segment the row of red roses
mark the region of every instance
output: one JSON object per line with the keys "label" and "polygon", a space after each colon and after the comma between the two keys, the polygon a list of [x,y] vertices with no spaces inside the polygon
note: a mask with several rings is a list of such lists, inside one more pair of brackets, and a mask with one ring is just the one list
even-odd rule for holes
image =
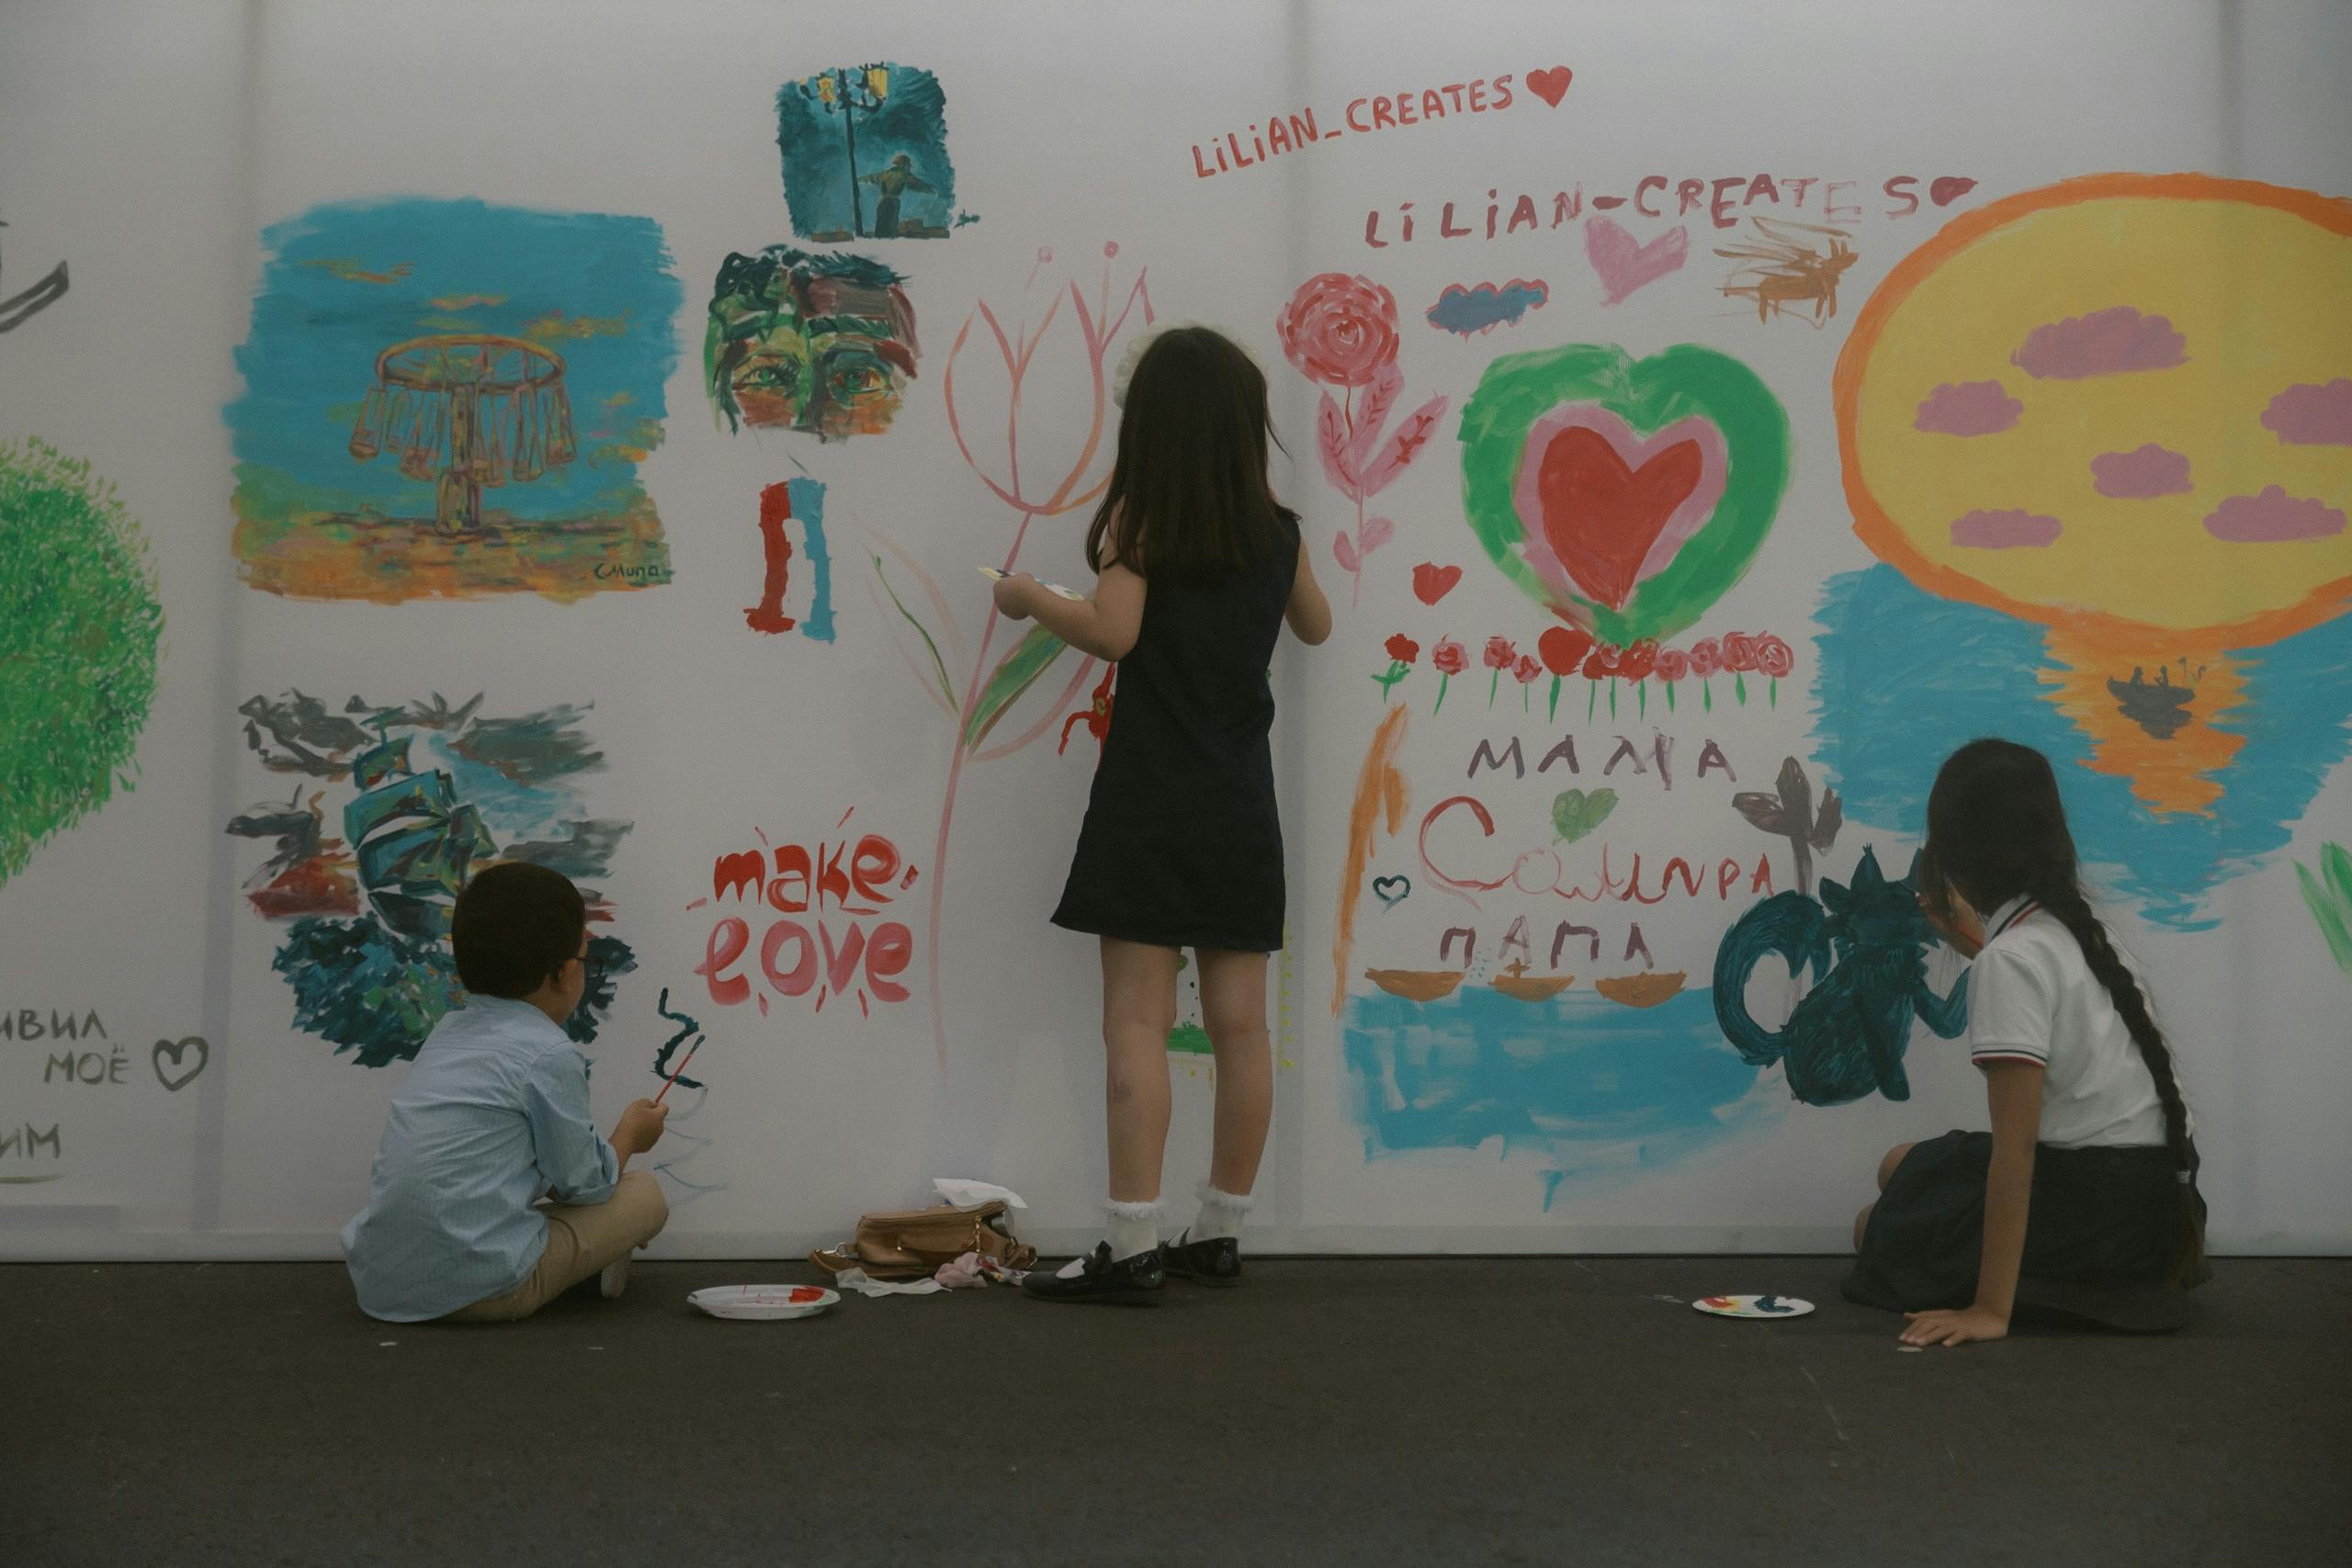
{"label": "row of red roses", "polygon": [[[1746,701],[1745,673],[1754,671],[1769,677],[1770,701],[1777,706],[1777,682],[1793,669],[1791,647],[1775,634],[1731,633],[1697,641],[1685,649],[1662,647],[1652,637],[1620,646],[1599,641],[1582,629],[1565,626],[1550,627],[1538,637],[1536,655],[1522,654],[1511,639],[1498,635],[1488,637],[1481,662],[1490,670],[1489,707],[1495,703],[1502,675],[1509,673],[1522,686],[1522,706],[1527,706],[1532,683],[1548,671],[1554,676],[1546,718],[1555,714],[1562,681],[1578,673],[1593,683],[1587,716],[1593,713],[1602,680],[1608,681],[1611,712],[1615,714],[1617,681],[1634,682],[1642,712],[1646,713],[1646,679],[1655,676],[1665,682],[1669,708],[1675,704],[1675,683],[1688,677],[1701,680],[1705,705],[1712,709],[1712,676],[1722,671],[1734,675],[1737,699]],[[1391,661],[1387,671],[1373,677],[1386,696],[1419,660],[1420,645],[1399,632],[1384,645]],[[1441,709],[1452,677],[1468,669],[1468,652],[1461,641],[1442,637],[1431,649],[1430,663],[1441,674],[1441,686],[1433,712]]]}

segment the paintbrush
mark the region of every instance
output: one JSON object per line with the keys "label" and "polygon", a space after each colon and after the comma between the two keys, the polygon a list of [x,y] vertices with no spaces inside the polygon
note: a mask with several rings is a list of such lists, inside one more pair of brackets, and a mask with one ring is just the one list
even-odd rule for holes
{"label": "paintbrush", "polygon": [[656,1097],[653,1103],[658,1106],[682,1074],[706,1036],[697,1036],[678,1063]]}

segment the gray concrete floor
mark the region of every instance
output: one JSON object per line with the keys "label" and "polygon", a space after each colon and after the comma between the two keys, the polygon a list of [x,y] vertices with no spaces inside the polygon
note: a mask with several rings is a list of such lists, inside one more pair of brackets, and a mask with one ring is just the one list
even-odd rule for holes
{"label": "gray concrete floor", "polygon": [[[1154,1312],[1047,1307],[1004,1291],[846,1303],[822,1319],[768,1325],[710,1321],[683,1302],[700,1285],[805,1276],[780,1264],[640,1264],[623,1301],[561,1303],[529,1325],[495,1328],[393,1327],[358,1314],[339,1268],[320,1265],[0,1266],[0,1562],[17,1568],[87,1564],[989,1563],[1553,1563],[2319,1565],[2352,1560],[2352,1260],[2224,1261],[2189,1331],[2157,1340],[2042,1332],[1956,1350],[1899,1351],[1894,1319],[1838,1300],[1839,1258],[1265,1261],[1236,1292],[1180,1288]],[[1681,1304],[1701,1293],[1745,1289],[1804,1295],[1821,1309],[1798,1322],[1723,1322]]]}

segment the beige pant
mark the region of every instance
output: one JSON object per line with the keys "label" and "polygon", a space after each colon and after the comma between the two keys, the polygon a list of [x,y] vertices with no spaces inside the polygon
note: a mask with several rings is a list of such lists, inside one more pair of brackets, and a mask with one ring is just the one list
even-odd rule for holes
{"label": "beige pant", "polygon": [[597,1274],[653,1239],[666,1224],[669,1208],[656,1179],[648,1171],[630,1171],[622,1174],[613,1196],[604,1203],[591,1206],[554,1205],[543,1211],[549,1230],[546,1248],[530,1276],[514,1291],[480,1302],[447,1315],[441,1321],[465,1323],[510,1322],[526,1318],[569,1288]]}

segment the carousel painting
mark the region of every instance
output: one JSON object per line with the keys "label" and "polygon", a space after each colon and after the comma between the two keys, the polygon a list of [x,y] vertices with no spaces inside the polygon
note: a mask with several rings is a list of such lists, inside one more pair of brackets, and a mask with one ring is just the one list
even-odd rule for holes
{"label": "carousel painting", "polygon": [[395,602],[533,592],[559,601],[667,582],[671,573],[662,524],[636,470],[663,437],[664,385],[673,360],[673,322],[682,299],[658,225],[648,219],[525,210],[467,201],[401,200],[321,207],[264,231],[266,260],[247,341],[237,350],[245,392],[227,412],[236,450],[235,549],[248,584],[292,598]]}

